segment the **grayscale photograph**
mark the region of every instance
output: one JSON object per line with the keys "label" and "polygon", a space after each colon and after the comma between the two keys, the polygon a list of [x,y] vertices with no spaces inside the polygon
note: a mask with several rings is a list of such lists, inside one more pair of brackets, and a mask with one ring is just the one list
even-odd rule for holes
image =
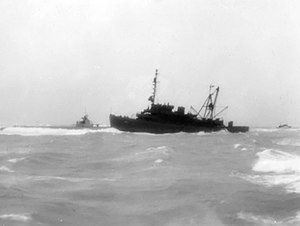
{"label": "grayscale photograph", "polygon": [[300,226],[300,1],[294,0],[72,0],[0,0],[0,226]]}

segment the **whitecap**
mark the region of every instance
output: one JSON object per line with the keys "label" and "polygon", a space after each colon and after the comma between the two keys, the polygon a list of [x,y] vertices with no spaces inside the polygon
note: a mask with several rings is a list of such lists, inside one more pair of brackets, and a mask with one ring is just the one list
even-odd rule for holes
{"label": "whitecap", "polygon": [[288,174],[280,175],[248,175],[239,173],[232,174],[232,176],[235,176],[241,178],[254,184],[262,185],[268,187],[279,186],[283,186],[288,193],[300,193],[300,180],[299,175]]}
{"label": "whitecap", "polygon": [[76,183],[80,182],[89,181],[95,180],[91,178],[82,178],[68,177],[52,176],[28,176],[27,179],[37,181],[41,181],[58,180],[72,182]]}
{"label": "whitecap", "polygon": [[7,220],[11,220],[25,222],[31,220],[31,218],[29,214],[2,214],[4,215],[0,215],[0,219]]}
{"label": "whitecap", "polygon": [[154,162],[157,163],[158,163],[158,164],[163,162],[163,160],[162,159],[158,159]]}
{"label": "whitecap", "polygon": [[284,146],[300,146],[300,140],[296,139],[288,138],[283,139],[278,141],[275,141],[276,144]]}
{"label": "whitecap", "polygon": [[293,154],[287,153],[282,151],[270,149],[265,150],[257,153],[258,159],[251,169],[259,174],[250,175],[242,174],[238,173],[234,175],[241,178],[246,180],[252,183],[262,185],[268,187],[276,186],[280,186],[284,187],[287,192],[292,193],[300,193],[300,156]]}
{"label": "whitecap", "polygon": [[63,181],[75,183],[78,183],[92,181],[103,181],[112,182],[116,181],[121,178],[88,178],[74,177],[70,177],[52,176],[27,176],[26,179],[30,181],[50,181],[52,180]]}
{"label": "whitecap", "polygon": [[0,133],[2,135],[11,135],[32,136],[69,136],[80,135],[84,135],[88,133],[122,133],[122,132],[116,129],[112,128],[101,128],[94,129],[84,128],[80,129],[64,128],[52,128],[32,127],[6,127],[8,128],[4,128]]}
{"label": "whitecap", "polygon": [[173,150],[172,148],[165,146],[159,146],[157,147],[150,147],[145,150],[139,151],[134,153],[126,154],[126,155],[111,159],[113,161],[135,162],[138,161],[146,161],[151,160],[149,161],[154,161],[157,159],[161,159],[165,161],[170,158],[170,154]]}
{"label": "whitecap", "polygon": [[13,173],[14,171],[5,166],[1,166],[0,169],[0,171],[5,172]]}
{"label": "whitecap", "polygon": [[87,133],[89,131],[86,129],[77,129],[79,130],[73,129],[67,129],[53,128],[49,128],[29,127],[8,127],[3,130],[2,130],[0,134],[5,135],[12,135],[31,136],[35,136],[54,135],[60,136],[63,135],[82,135]]}
{"label": "whitecap", "polygon": [[240,144],[235,144],[234,147],[236,149],[242,145]]}
{"label": "whitecap", "polygon": [[15,158],[7,160],[8,162],[12,163],[16,163],[25,159],[24,157],[22,158]]}
{"label": "whitecap", "polygon": [[244,220],[248,222],[255,223],[261,225],[277,225],[278,221],[271,217],[265,217],[252,214],[249,213],[239,212],[237,215],[238,218]]}
{"label": "whitecap", "polygon": [[116,134],[124,133],[124,132],[114,128],[110,127],[109,128],[105,128],[97,130],[91,130],[93,133],[93,131],[96,132],[107,133],[111,133],[115,134],[118,133]]}
{"label": "whitecap", "polygon": [[164,146],[160,146],[156,147],[150,147],[146,149],[147,150],[142,152],[136,153],[137,155],[153,153],[151,154],[162,154],[166,156],[169,156],[170,154],[171,151],[172,153],[172,149],[170,147]]}
{"label": "whitecap", "polygon": [[300,156],[281,151],[277,150],[269,149],[265,150],[256,154],[259,158],[257,162],[254,164],[253,169],[254,171],[263,172],[269,172],[282,173],[295,172],[300,173]]}
{"label": "whitecap", "polygon": [[275,225],[280,226],[295,225],[299,225],[300,219],[300,214],[299,212],[294,216],[281,219],[276,219],[272,217],[267,216],[255,215],[251,213],[240,212],[237,214],[237,218],[240,219],[244,220],[250,223],[254,223],[260,225]]}

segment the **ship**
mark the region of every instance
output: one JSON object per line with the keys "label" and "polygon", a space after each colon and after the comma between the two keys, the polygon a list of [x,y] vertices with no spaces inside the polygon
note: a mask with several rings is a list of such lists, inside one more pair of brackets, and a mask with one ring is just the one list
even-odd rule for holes
{"label": "ship", "polygon": [[86,112],[85,115],[80,119],[82,120],[77,121],[75,125],[75,128],[78,129],[87,128],[91,129],[108,128],[108,126],[106,126],[98,124],[94,124],[89,118],[88,114]]}
{"label": "ship", "polygon": [[276,128],[285,129],[291,128],[292,127],[287,124],[281,124]]}
{"label": "ship", "polygon": [[[36,125],[38,126],[30,125],[14,125],[13,127],[32,128],[42,128],[59,129],[71,129],[69,130],[78,129],[93,129],[95,130],[100,129],[104,129],[109,128],[108,126],[99,124],[94,124],[89,118],[88,114],[85,113],[83,117],[81,117],[81,120],[75,122],[77,123],[70,125]],[[0,130],[3,130],[5,128],[0,128]]]}
{"label": "ship", "polygon": [[153,90],[152,94],[149,98],[150,106],[146,109],[136,114],[136,118],[132,118],[125,116],[110,114],[109,118],[111,127],[115,128],[121,131],[134,132],[142,132],[158,134],[184,132],[189,133],[202,132],[211,132],[223,130],[227,130],[230,132],[247,132],[250,128],[246,126],[233,126],[232,120],[227,127],[224,124],[223,120],[217,116],[228,108],[227,107],[223,108],[220,112],[216,113],[216,105],[219,92],[219,86],[215,90],[212,84],[209,88],[209,95],[198,112],[192,107],[188,113],[185,113],[185,107],[179,106],[175,111],[173,105],[156,103],[156,98],[158,70],[156,70],[153,82]]}
{"label": "ship", "polygon": [[93,127],[93,124],[89,119],[87,114],[85,114],[81,119],[81,120],[76,122],[76,127],[79,128],[88,128]]}

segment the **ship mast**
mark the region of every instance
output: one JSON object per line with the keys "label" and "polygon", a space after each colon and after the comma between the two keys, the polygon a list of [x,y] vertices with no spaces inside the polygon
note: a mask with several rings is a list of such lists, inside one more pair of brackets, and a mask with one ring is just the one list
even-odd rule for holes
{"label": "ship mast", "polygon": [[198,112],[197,115],[198,116],[204,107],[205,110],[204,111],[203,118],[208,119],[214,119],[216,117],[215,112],[215,108],[218,96],[219,91],[219,87],[216,88],[216,90],[212,91],[213,85],[210,85],[209,90],[209,95]]}
{"label": "ship mast", "polygon": [[218,96],[219,91],[219,87],[217,87],[215,97],[214,102],[212,106],[211,114],[211,118],[212,120],[215,116],[214,115],[216,103]]}
{"label": "ship mast", "polygon": [[157,84],[158,69],[156,69],[155,76],[153,80],[153,92],[151,96],[150,96],[148,100],[151,102],[151,105],[154,105],[155,101],[156,94]]}

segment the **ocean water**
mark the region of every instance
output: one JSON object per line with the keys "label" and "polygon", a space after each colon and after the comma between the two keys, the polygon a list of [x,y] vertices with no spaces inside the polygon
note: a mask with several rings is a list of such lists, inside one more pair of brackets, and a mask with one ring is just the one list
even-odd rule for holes
{"label": "ocean water", "polygon": [[248,133],[232,134],[227,132],[186,134],[185,133],[158,135],[126,133],[114,129],[90,130],[75,130],[40,128],[25,128],[11,127],[0,130],[0,226],[9,225],[48,226],[63,225],[146,226],[190,226],[194,225],[215,226],[241,226],[268,225],[285,226],[300,225],[300,129],[253,129]]}

